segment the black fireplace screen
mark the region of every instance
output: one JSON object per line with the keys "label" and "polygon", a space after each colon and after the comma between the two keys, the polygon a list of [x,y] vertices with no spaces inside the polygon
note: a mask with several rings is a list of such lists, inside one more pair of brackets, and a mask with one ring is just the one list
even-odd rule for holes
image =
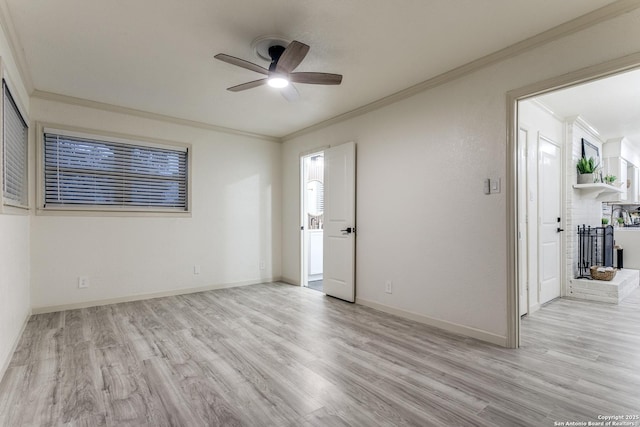
{"label": "black fireplace screen", "polygon": [[578,227],[578,278],[590,278],[590,266],[598,266],[613,267],[614,242],[614,233],[613,226],[609,225],[604,227],[594,227],[582,225]]}

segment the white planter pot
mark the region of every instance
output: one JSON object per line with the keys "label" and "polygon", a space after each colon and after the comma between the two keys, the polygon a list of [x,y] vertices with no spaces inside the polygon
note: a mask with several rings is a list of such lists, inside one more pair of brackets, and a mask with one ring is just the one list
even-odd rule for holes
{"label": "white planter pot", "polygon": [[577,177],[577,183],[580,184],[589,184],[594,183],[594,175],[593,173],[587,174],[581,174],[579,173]]}

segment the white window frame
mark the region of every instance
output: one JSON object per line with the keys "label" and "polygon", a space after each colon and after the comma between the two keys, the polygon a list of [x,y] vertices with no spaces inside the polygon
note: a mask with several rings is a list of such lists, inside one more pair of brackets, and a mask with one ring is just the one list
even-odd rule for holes
{"label": "white window frame", "polygon": [[22,204],[14,200],[4,196],[4,146],[5,142],[4,137],[4,93],[2,93],[2,102],[0,102],[0,128],[0,181],[2,184],[0,187],[0,214],[15,214],[28,215],[31,207],[31,171],[31,163],[30,159],[31,155],[31,134],[30,119],[18,94],[19,93],[8,74],[0,57],[0,77],[2,82],[6,85],[9,92],[22,119],[27,126],[26,156],[27,158],[25,175],[26,197],[26,204]]}
{"label": "white window frame", "polygon": [[[37,157],[37,215],[103,216],[158,216],[191,217],[192,181],[192,145],[188,144],[130,135],[47,123],[36,122],[37,145],[36,151]],[[45,206],[44,178],[45,174],[44,153],[44,133],[51,133],[73,137],[82,138],[147,147],[170,149],[187,150],[187,204],[186,208],[121,206],[81,205],[51,205]]]}

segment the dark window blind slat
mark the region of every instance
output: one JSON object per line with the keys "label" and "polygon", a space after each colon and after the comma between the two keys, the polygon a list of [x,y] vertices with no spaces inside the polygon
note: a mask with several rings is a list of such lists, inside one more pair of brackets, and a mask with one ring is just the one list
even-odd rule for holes
{"label": "dark window blind slat", "polygon": [[4,142],[3,147],[3,194],[4,198],[23,206],[27,206],[28,202],[27,169],[28,170],[27,162],[28,128],[17,107],[16,103],[11,95],[5,82],[3,80],[3,138]]}
{"label": "dark window blind slat", "polygon": [[170,149],[76,137],[47,132],[44,136],[44,174],[45,206],[78,205],[125,207],[162,207],[187,209],[187,183],[188,179],[187,150]]}

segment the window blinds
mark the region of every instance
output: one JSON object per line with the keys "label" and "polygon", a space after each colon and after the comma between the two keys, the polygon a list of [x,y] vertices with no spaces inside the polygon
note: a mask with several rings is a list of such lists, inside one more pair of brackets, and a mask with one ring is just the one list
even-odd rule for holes
{"label": "window blinds", "polygon": [[10,93],[5,82],[3,80],[3,176],[3,193],[5,200],[21,206],[28,206],[27,162],[28,128],[17,107],[17,106]]}
{"label": "window blinds", "polygon": [[76,206],[92,206],[170,208],[187,209],[187,149],[160,148],[134,144],[96,140],[47,132],[45,129],[44,140],[44,196],[45,207]]}

